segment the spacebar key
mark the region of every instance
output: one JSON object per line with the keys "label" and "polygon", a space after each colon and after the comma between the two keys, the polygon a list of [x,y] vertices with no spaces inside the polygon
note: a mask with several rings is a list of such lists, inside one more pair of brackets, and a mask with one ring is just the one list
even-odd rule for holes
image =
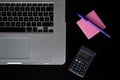
{"label": "spacebar key", "polygon": [[25,28],[20,28],[22,27],[17,28],[13,27],[0,27],[0,32],[25,32]]}

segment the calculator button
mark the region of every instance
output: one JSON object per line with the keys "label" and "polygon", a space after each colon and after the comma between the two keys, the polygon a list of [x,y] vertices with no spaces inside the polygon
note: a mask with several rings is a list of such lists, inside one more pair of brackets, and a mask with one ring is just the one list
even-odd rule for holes
{"label": "calculator button", "polygon": [[81,64],[84,65],[83,61]]}
{"label": "calculator button", "polygon": [[85,64],[84,66],[86,67],[88,65]]}
{"label": "calculator button", "polygon": [[86,67],[83,67],[84,70]]}
{"label": "calculator button", "polygon": [[78,59],[75,59],[76,62],[78,62]]}
{"label": "calculator button", "polygon": [[80,72],[81,76],[83,73],[84,72]]}
{"label": "calculator button", "polygon": [[77,70],[77,67],[75,67],[75,70]]}
{"label": "calculator button", "polygon": [[78,63],[81,63],[81,61],[78,61]]}
{"label": "calculator button", "polygon": [[81,71],[83,71],[83,67],[82,66]]}
{"label": "calculator button", "polygon": [[81,69],[81,67],[78,68]]}

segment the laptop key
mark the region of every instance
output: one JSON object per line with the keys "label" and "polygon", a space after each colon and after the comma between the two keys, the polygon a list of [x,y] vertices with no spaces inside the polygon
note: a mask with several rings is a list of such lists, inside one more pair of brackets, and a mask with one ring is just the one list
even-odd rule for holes
{"label": "laptop key", "polygon": [[12,3],[11,6],[15,6],[15,3]]}
{"label": "laptop key", "polygon": [[49,32],[53,32],[53,29],[49,29]]}
{"label": "laptop key", "polygon": [[32,6],[37,6],[37,4],[35,3],[33,3]]}
{"label": "laptop key", "polygon": [[43,30],[41,29],[39,29],[38,32],[43,32]]}
{"label": "laptop key", "polygon": [[11,22],[11,27],[14,27],[15,26],[15,22]]}
{"label": "laptop key", "polygon": [[25,28],[20,28],[16,27],[18,28],[14,27],[6,27],[8,28],[4,27],[0,27],[0,32],[25,32]]}
{"label": "laptop key", "polygon": [[53,16],[53,12],[49,12],[49,16]]}
{"label": "laptop key", "polygon": [[38,6],[42,6],[44,4],[40,3],[39,2]]}
{"label": "laptop key", "polygon": [[2,16],[6,16],[6,12],[2,12]]}
{"label": "laptop key", "polygon": [[53,11],[53,7],[47,7],[47,9],[45,10],[49,11]]}
{"label": "laptop key", "polygon": [[16,27],[20,27],[20,22],[16,22]]}
{"label": "laptop key", "polygon": [[35,7],[31,7],[31,11],[35,11]]}
{"label": "laptop key", "polygon": [[18,21],[18,17],[14,17],[14,21]]}
{"label": "laptop key", "polygon": [[10,6],[10,3],[6,3],[6,6]]}
{"label": "laptop key", "polygon": [[6,22],[6,24],[5,22],[6,26],[10,27],[8,26],[10,26],[10,22]]}
{"label": "laptop key", "polygon": [[24,21],[28,21],[28,17],[24,17]]}
{"label": "laptop key", "polygon": [[4,27],[5,23],[4,25],[4,22],[0,22],[0,27]]}
{"label": "laptop key", "polygon": [[23,12],[23,16],[27,16],[27,12]]}
{"label": "laptop key", "polygon": [[30,7],[26,7],[25,10],[26,11],[30,11]]}
{"label": "laptop key", "polygon": [[45,17],[45,21],[49,21],[49,17]]}
{"label": "laptop key", "polygon": [[9,7],[4,7],[4,11],[9,11]]}
{"label": "laptop key", "polygon": [[27,32],[32,32],[32,27],[28,27],[27,30]]}
{"label": "laptop key", "polygon": [[35,21],[39,21],[39,18],[37,17],[35,17]]}
{"label": "laptop key", "polygon": [[11,16],[11,12],[7,12],[7,16]]}
{"label": "laptop key", "polygon": [[40,17],[40,21],[44,21],[44,17]]}
{"label": "laptop key", "polygon": [[41,11],[45,11],[45,7],[41,7]]}
{"label": "laptop key", "polygon": [[32,16],[32,12],[28,12],[28,16]]}
{"label": "laptop key", "polygon": [[48,12],[44,12],[44,16],[48,16]]}
{"label": "laptop key", "polygon": [[27,26],[30,27],[31,26],[31,22],[27,22]]}
{"label": "laptop key", "polygon": [[23,3],[22,6],[26,6],[26,3]]}
{"label": "laptop key", "polygon": [[15,11],[19,11],[19,7],[15,7]]}
{"label": "laptop key", "polygon": [[40,27],[41,26],[41,22],[37,22],[37,26]]}
{"label": "laptop key", "polygon": [[7,21],[7,17],[3,17],[3,21]]}
{"label": "laptop key", "polygon": [[10,11],[14,11],[14,7],[10,7]]}
{"label": "laptop key", "polygon": [[0,21],[2,21],[2,17],[0,17]]}
{"label": "laptop key", "polygon": [[37,27],[34,27],[33,30],[33,32],[37,32]]}
{"label": "laptop key", "polygon": [[50,3],[49,6],[53,6],[55,4]]}
{"label": "laptop key", "polygon": [[53,26],[53,22],[44,22],[43,21],[42,26]]}
{"label": "laptop key", "polygon": [[21,6],[21,3],[17,3],[16,6]]}
{"label": "laptop key", "polygon": [[3,11],[3,7],[0,7],[0,11]]}
{"label": "laptop key", "polygon": [[53,17],[50,17],[50,21],[53,21]]}
{"label": "laptop key", "polygon": [[44,4],[42,5],[44,6],[48,6],[48,4],[46,3]]}
{"label": "laptop key", "polygon": [[21,22],[21,26],[24,27],[25,27],[26,23],[25,25],[25,22]]}
{"label": "laptop key", "polygon": [[12,21],[14,19],[12,17],[8,17],[8,21]]}
{"label": "laptop key", "polygon": [[43,12],[39,12],[39,16],[43,16]]}
{"label": "laptop key", "polygon": [[35,19],[33,17],[29,17],[29,21],[33,21]]}
{"label": "laptop key", "polygon": [[18,16],[22,16],[22,12],[18,12],[17,16],[18,14]]}
{"label": "laptop key", "polygon": [[40,7],[36,7],[36,11],[40,11]]}
{"label": "laptop key", "polygon": [[23,17],[19,17],[19,21],[23,21]]}
{"label": "laptop key", "polygon": [[37,12],[33,12],[33,16],[37,16]]}
{"label": "laptop key", "polygon": [[47,30],[43,30],[44,33],[45,31],[45,33],[49,31]]}
{"label": "laptop key", "polygon": [[32,4],[31,3],[27,3],[27,6],[31,6]]}
{"label": "laptop key", "polygon": [[26,9],[24,7],[20,7],[20,11],[24,11]]}
{"label": "laptop key", "polygon": [[36,22],[32,22],[32,26],[35,27],[36,26]]}
{"label": "laptop key", "polygon": [[16,16],[18,14],[16,12],[12,12],[12,16]]}

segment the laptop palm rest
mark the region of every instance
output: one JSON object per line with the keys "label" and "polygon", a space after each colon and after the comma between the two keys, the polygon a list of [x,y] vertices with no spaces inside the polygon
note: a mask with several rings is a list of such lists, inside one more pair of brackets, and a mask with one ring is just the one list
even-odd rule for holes
{"label": "laptop palm rest", "polygon": [[0,58],[3,59],[25,59],[29,58],[30,53],[29,38],[21,37],[1,37],[0,40],[0,46],[1,44],[0,49]]}

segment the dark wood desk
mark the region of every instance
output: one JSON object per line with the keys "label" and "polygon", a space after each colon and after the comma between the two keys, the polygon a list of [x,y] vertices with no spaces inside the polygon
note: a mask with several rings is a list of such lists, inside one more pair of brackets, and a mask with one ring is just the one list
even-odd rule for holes
{"label": "dark wood desk", "polygon": [[[116,44],[113,42],[114,38],[114,29],[115,31],[117,26],[114,26],[114,22],[116,22],[112,19],[116,16],[112,15],[114,14],[114,8],[110,5],[112,5],[109,0],[67,0],[66,3],[66,11],[67,33],[66,54],[66,62],[64,65],[50,66],[27,66],[24,65],[20,66],[19,65],[13,66],[0,66],[1,80],[4,80],[8,78],[10,80],[114,80],[115,77],[113,75],[115,74],[114,65],[115,65],[114,60],[116,57],[115,51],[116,52],[115,50],[113,55],[113,51],[115,47],[112,45]],[[108,38],[101,33],[100,33],[96,36],[90,40],[87,40],[87,39],[79,28],[76,24],[76,21],[79,20],[78,16],[75,14],[79,12],[84,15],[85,15],[92,10],[95,10],[100,17],[103,21],[107,27],[105,30],[107,32],[112,36],[112,39]],[[81,45],[84,45],[92,49],[98,53],[95,58],[88,71],[84,79],[82,79],[79,77],[68,71],[68,68],[70,64],[77,52],[77,51]]]}

